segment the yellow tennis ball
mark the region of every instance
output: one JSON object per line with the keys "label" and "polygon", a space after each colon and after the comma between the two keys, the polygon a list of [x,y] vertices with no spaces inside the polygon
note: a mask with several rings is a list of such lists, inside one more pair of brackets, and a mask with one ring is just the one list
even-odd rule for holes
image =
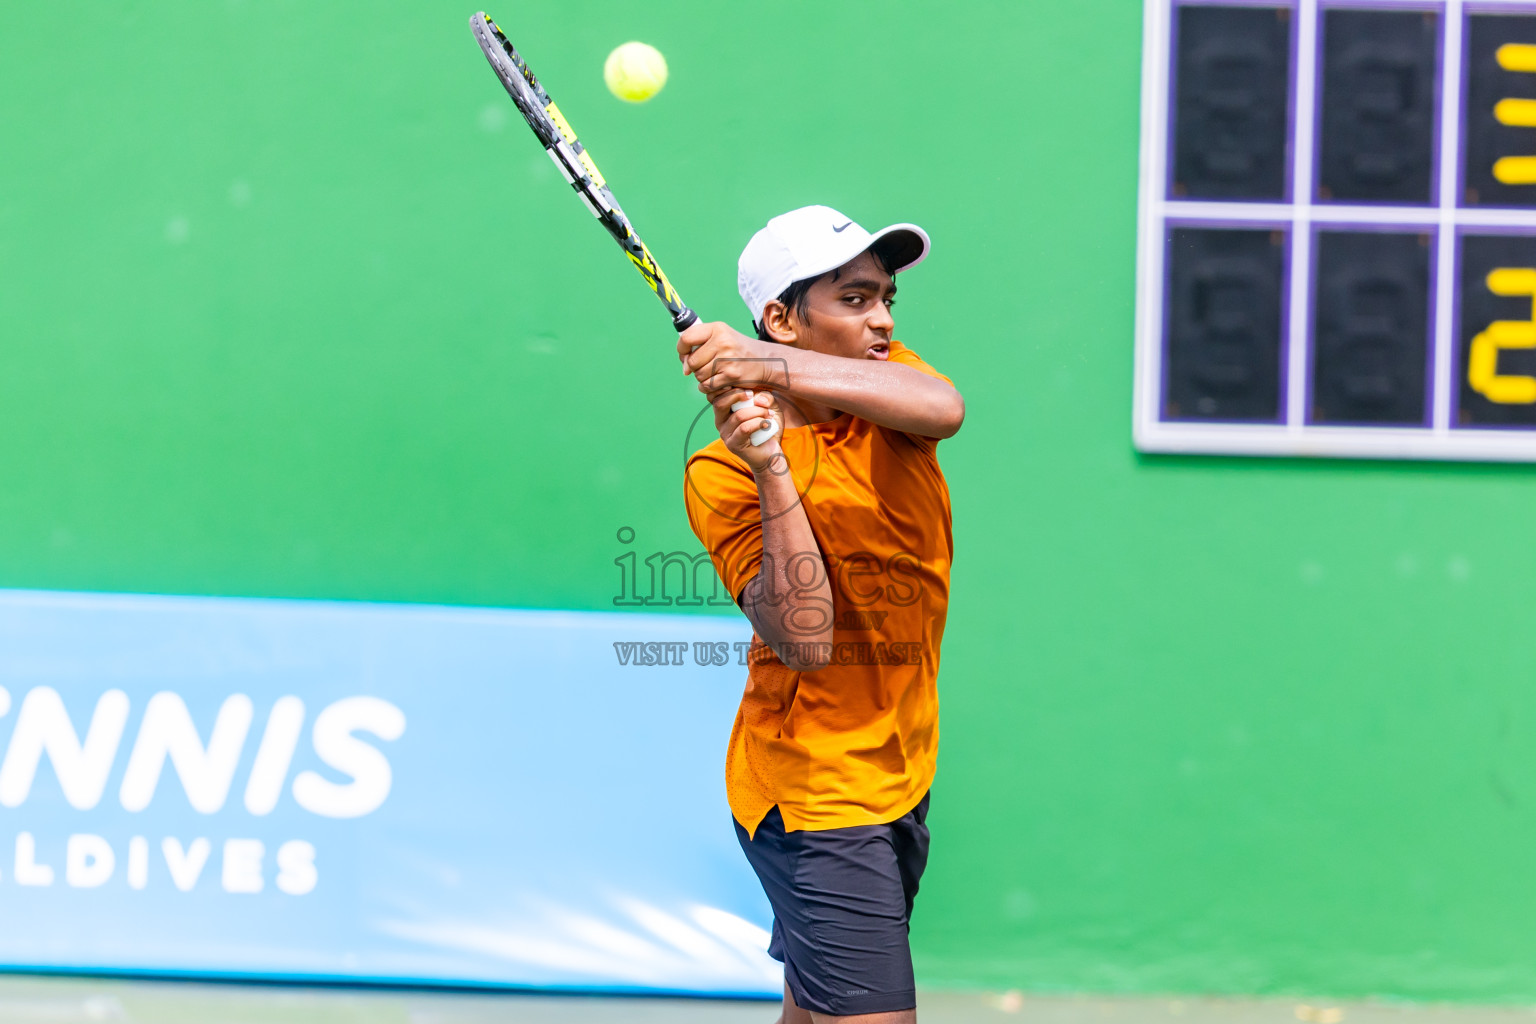
{"label": "yellow tennis ball", "polygon": [[657,49],[645,43],[630,41],[615,48],[606,59],[604,67],[604,79],[610,91],[621,100],[636,103],[647,101],[661,90],[667,81],[668,71],[665,59]]}

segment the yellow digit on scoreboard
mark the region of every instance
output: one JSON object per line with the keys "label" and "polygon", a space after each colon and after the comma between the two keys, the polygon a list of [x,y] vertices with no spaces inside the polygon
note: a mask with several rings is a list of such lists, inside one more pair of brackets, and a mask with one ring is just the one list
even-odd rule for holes
{"label": "yellow digit on scoreboard", "polygon": [[1536,268],[1497,268],[1488,275],[1487,286],[1495,295],[1505,297],[1530,297],[1533,301],[1532,319],[1522,321],[1495,321],[1473,339],[1468,356],[1468,382],[1472,389],[1494,403],[1508,405],[1527,405],[1536,403],[1536,378],[1520,375],[1499,375],[1497,365],[1500,351],[1507,349],[1536,349]]}
{"label": "yellow digit on scoreboard", "polygon": [[[1536,156],[1506,156],[1498,159],[1493,166],[1493,175],[1498,182],[1508,185],[1525,185],[1536,184]],[[1536,100],[1515,98],[1503,98],[1495,105],[1494,116],[1499,123],[1512,127],[1536,127]],[[1524,44],[1508,43],[1497,49],[1496,58],[1500,67],[1511,72],[1536,73],[1536,46]]]}

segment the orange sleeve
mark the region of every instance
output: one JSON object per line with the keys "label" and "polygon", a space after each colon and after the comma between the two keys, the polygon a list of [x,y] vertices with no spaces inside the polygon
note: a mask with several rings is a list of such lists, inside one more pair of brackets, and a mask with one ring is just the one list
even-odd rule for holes
{"label": "orange sleeve", "polygon": [[747,465],[727,450],[720,440],[698,452],[689,460],[685,473],[685,504],[691,528],[709,554],[716,570],[733,599],[739,601],[742,590],[758,574],[762,559],[762,523],[757,483]]}
{"label": "orange sleeve", "polygon": [[[945,375],[939,372],[923,360],[913,351],[900,342],[892,339],[889,350],[888,361],[910,367],[930,376],[944,381],[953,387],[953,381]],[[920,448],[931,453],[936,451],[939,439],[889,430],[888,434],[915,440]],[[881,427],[884,432],[889,429]]]}
{"label": "orange sleeve", "polygon": [[892,340],[889,348],[888,361],[911,367],[925,374],[945,381],[953,386],[953,381],[945,375],[939,372],[919,357],[916,353],[899,341]]}

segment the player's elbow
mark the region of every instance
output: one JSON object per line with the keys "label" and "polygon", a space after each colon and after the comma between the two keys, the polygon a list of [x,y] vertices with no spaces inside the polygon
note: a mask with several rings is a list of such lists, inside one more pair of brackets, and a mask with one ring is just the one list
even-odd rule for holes
{"label": "player's elbow", "polygon": [[965,403],[958,390],[951,388],[936,403],[933,411],[934,423],[934,430],[931,436],[941,439],[953,437],[960,430],[965,418]]}

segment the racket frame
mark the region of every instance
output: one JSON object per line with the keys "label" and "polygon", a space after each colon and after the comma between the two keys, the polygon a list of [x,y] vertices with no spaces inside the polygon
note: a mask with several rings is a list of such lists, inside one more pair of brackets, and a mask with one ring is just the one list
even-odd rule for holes
{"label": "racket frame", "polygon": [[469,21],[479,46],[500,81],[557,168],[592,213],[624,251],[652,291],[666,307],[679,333],[698,321],[697,314],[684,303],[614,197],[600,171],[570,125],[511,42],[484,12],[477,12]]}

